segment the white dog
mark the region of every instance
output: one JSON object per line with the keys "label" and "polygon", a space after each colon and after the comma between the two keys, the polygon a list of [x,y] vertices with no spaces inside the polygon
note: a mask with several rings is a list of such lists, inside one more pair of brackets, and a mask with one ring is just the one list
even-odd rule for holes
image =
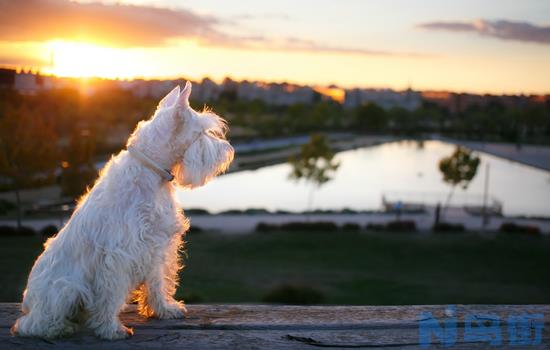
{"label": "white dog", "polygon": [[106,339],[118,339],[128,337],[133,332],[119,321],[118,313],[132,294],[138,302],[138,309],[142,315],[167,319],[184,317],[185,305],[173,298],[178,281],[178,273],[181,267],[178,253],[182,246],[182,236],[189,226],[188,220],[176,209],[172,179],[180,186],[190,188],[201,186],[218,174],[226,170],[233,159],[233,147],[225,140],[226,122],[211,112],[196,113],[188,104],[191,87],[189,81],[182,91],[177,87],[164,98],[150,120],[140,122],[127,143],[127,149],[112,158],[101,172],[93,188],[80,200],[74,213],[64,228],[57,235],[46,242],[44,251],[34,264],[23,297],[22,310],[24,315],[18,319],[12,329],[15,335],[51,338],[71,334],[82,321],[100,337]]}

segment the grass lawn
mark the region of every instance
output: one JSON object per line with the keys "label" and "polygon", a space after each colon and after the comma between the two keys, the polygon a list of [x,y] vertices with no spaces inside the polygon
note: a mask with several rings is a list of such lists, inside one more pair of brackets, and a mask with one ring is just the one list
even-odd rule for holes
{"label": "grass lawn", "polygon": [[[550,239],[537,237],[501,236],[494,238],[482,238],[473,234],[424,235],[357,233],[353,232],[313,233],[282,232],[233,236],[210,233],[196,233],[188,236],[186,267],[182,274],[182,284],[176,295],[191,302],[218,303],[260,303],[269,292],[282,285],[311,288],[322,296],[324,304],[432,304],[465,303],[550,303],[550,278],[547,270],[550,265]],[[39,239],[24,237],[2,237],[0,241],[0,301],[18,301],[33,261],[42,249]]]}

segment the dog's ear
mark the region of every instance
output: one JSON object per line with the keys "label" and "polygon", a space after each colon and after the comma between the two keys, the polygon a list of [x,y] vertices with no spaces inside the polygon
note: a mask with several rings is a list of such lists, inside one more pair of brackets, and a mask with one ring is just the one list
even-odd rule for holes
{"label": "dog's ear", "polygon": [[174,106],[177,101],[178,101],[178,97],[180,96],[180,88],[178,84],[174,89],[165,96],[159,103],[158,108],[166,108]]}
{"label": "dog's ear", "polygon": [[187,81],[185,85],[185,86],[180,94],[177,102],[179,106],[188,106],[189,104],[189,98],[191,93],[192,87],[192,85],[190,81]]}

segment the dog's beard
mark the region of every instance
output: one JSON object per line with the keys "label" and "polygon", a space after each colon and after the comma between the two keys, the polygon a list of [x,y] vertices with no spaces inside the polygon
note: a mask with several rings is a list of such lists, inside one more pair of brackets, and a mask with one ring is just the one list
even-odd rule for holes
{"label": "dog's beard", "polygon": [[234,150],[227,141],[210,136],[202,136],[193,143],[185,152],[183,159],[174,166],[173,171],[175,180],[178,186],[186,188],[193,188],[202,186],[212,179],[213,177],[226,171],[233,159],[234,155]]}

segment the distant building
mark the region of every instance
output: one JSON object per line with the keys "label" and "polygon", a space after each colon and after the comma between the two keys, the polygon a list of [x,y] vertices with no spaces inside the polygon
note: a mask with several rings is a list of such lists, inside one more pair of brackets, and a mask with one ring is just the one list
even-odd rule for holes
{"label": "distant building", "polygon": [[201,82],[193,85],[193,89],[192,98],[203,102],[207,102],[212,101],[218,99],[221,90],[220,86],[210,79],[205,77]]}
{"label": "distant building", "polygon": [[447,109],[451,115],[455,115],[467,112],[471,108],[479,107],[483,108],[490,104],[501,105],[506,108],[511,108],[522,109],[532,104],[545,103],[546,99],[544,95],[534,95],[530,96],[520,95],[490,95],[488,94],[482,95],[463,93],[455,93],[443,91],[423,91],[422,96],[423,100],[436,104]]}
{"label": "distant building", "polygon": [[0,68],[0,88],[9,88],[14,89],[23,94],[33,94],[41,90],[45,90],[54,88],[65,87],[67,84],[66,79],[57,78],[52,76],[44,76],[39,73],[34,73],[31,71],[22,71],[18,72],[14,69],[4,68]]}
{"label": "distant building", "polygon": [[222,89],[223,93],[235,96],[235,98],[248,101],[259,100],[264,102],[269,105],[286,106],[299,103],[308,104],[313,103],[316,93],[311,87],[285,83],[275,83],[253,82],[245,80],[239,83],[231,80],[226,79],[222,85]]}
{"label": "distant building", "polygon": [[0,87],[3,88],[13,88],[15,84],[15,80],[16,72],[14,69],[0,68]]}
{"label": "distant building", "polygon": [[15,75],[15,82],[14,86],[16,90],[22,93],[30,94],[35,93],[41,88],[43,80],[42,80],[40,75],[33,73],[30,70],[26,72],[22,71]]}
{"label": "distant building", "polygon": [[[223,97],[230,100],[262,101],[268,105],[279,106],[289,106],[295,104],[311,104],[321,100],[331,100],[343,104],[345,108],[354,108],[372,102],[385,109],[402,108],[411,111],[418,109],[424,101],[436,104],[446,109],[453,115],[459,115],[477,106],[482,108],[491,104],[500,105],[506,108],[523,109],[530,105],[550,103],[550,95],[482,95],[441,91],[425,91],[419,92],[408,89],[404,91],[397,91],[390,89],[343,89],[333,85],[326,87],[313,87],[288,83],[273,83],[243,80],[239,82],[227,77],[220,85],[207,77],[200,82],[194,82],[192,99],[201,102],[211,102]],[[165,95],[177,85],[183,86],[185,79],[158,80],[146,80],[142,79],[128,80],[91,79],[83,80],[76,78],[63,78],[52,76],[44,76],[37,72],[25,71],[18,72],[14,69],[0,68],[0,88],[10,88],[24,94],[33,94],[39,91],[54,89],[75,89],[86,95],[92,95],[97,91],[114,86],[130,92],[135,96],[159,99]]]}
{"label": "distant building", "polygon": [[346,91],[343,89],[333,85],[326,87],[317,87],[316,86],[315,91],[322,95],[320,96],[325,99],[334,101],[343,104],[345,101],[346,95]]}
{"label": "distant building", "polygon": [[396,91],[389,89],[353,89],[345,91],[344,106],[347,108],[354,108],[369,103],[374,103],[384,109],[401,108],[411,111],[420,107],[422,100],[422,96],[420,92],[417,92],[410,89],[403,91]]}

